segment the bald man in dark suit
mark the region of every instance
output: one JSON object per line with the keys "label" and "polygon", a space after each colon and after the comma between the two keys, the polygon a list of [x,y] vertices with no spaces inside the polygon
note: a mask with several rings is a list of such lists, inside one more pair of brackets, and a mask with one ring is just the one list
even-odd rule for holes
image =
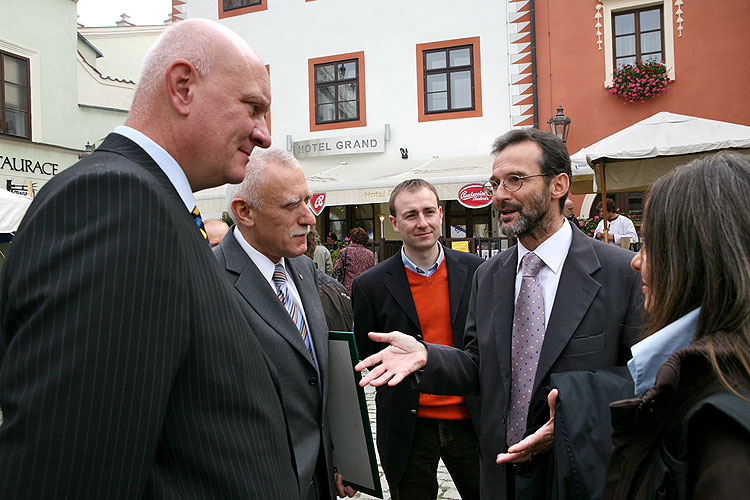
{"label": "bald man in dark suit", "polygon": [[6,419],[0,428],[0,499],[96,498],[119,499],[295,499],[299,492],[280,395],[254,331],[248,327],[231,289],[215,265],[192,192],[243,178],[248,157],[255,146],[267,147],[271,141],[264,117],[270,105],[270,85],[263,63],[242,38],[216,22],[188,19],[167,30],[147,54],[126,126],[117,128],[92,155],[53,178],[37,195],[17,234],[0,279],[0,406]]}

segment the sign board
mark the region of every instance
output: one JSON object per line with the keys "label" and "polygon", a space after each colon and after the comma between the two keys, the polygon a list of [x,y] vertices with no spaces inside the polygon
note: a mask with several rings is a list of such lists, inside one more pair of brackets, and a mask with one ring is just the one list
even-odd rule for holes
{"label": "sign board", "polygon": [[488,206],[492,201],[492,197],[486,194],[482,184],[477,183],[467,184],[460,189],[458,193],[458,202],[465,207],[474,209]]}
{"label": "sign board", "polygon": [[385,152],[385,143],[383,135],[373,134],[368,135],[345,136],[322,138],[304,141],[297,141],[293,143],[293,153],[296,158],[305,158],[326,156]]}
{"label": "sign board", "polygon": [[311,195],[310,200],[310,207],[312,211],[315,216],[319,216],[322,212],[325,206],[325,202],[326,194],[324,193],[316,193]]}

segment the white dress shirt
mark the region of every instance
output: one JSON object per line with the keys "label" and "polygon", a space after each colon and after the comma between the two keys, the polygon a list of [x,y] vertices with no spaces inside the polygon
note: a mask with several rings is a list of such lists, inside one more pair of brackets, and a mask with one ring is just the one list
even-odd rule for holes
{"label": "white dress shirt", "polygon": [[[542,243],[533,251],[545,264],[538,272],[539,280],[543,290],[545,317],[545,329],[548,324],[559,283],[561,271],[571,245],[573,235],[571,227],[566,218],[559,229]],[[515,285],[515,298],[517,299],[521,286],[523,275],[521,265],[522,259],[529,251],[519,240],[518,247],[518,260]]]}
{"label": "white dress shirt", "polygon": [[[638,237],[633,222],[628,218],[619,214],[618,217],[608,223],[608,232],[613,235],[614,239],[613,242],[608,242],[619,246],[622,237],[631,237],[631,242],[634,243],[638,242]],[[597,226],[595,233],[603,232],[604,224],[604,220],[602,219]]]}
{"label": "white dress shirt", "polygon": [[178,193],[189,212],[192,212],[196,205],[196,201],[188,180],[183,170],[169,153],[151,139],[142,133],[132,128],[125,126],[119,126],[114,129],[114,133],[121,135],[133,141],[145,151],[157,164],[165,174]]}
{"label": "white dress shirt", "polygon": [[432,275],[438,269],[444,258],[444,252],[443,248],[441,244],[437,244],[439,249],[439,253],[437,259],[433,265],[426,270],[420,268],[409,259],[405,252],[403,244],[401,250],[401,255],[404,266],[412,271],[425,276],[428,277]]}

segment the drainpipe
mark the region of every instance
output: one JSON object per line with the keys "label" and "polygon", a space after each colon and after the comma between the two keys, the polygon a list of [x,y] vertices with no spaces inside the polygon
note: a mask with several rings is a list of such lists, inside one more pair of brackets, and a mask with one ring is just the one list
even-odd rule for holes
{"label": "drainpipe", "polygon": [[534,0],[529,0],[530,10],[530,26],[531,48],[532,81],[533,116],[533,128],[539,128],[538,107],[538,88],[537,73],[536,50],[536,40],[535,17],[535,4]]}

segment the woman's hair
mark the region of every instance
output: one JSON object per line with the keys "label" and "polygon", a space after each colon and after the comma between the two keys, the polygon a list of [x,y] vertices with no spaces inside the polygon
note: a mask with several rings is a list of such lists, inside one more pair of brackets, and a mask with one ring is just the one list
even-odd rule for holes
{"label": "woman's hair", "polygon": [[[657,180],[647,195],[642,233],[648,266],[649,310],[646,334],[650,335],[696,308],[701,307],[695,340],[705,343],[712,366],[723,383],[731,389],[729,380],[750,382],[750,157],[727,153],[720,153],[693,161],[672,171]],[[729,364],[719,362],[728,354],[737,360]]]}
{"label": "woman's hair", "polygon": [[369,238],[367,232],[363,228],[359,227],[354,227],[350,232],[350,237],[352,242],[357,244],[364,245],[368,244]]}

